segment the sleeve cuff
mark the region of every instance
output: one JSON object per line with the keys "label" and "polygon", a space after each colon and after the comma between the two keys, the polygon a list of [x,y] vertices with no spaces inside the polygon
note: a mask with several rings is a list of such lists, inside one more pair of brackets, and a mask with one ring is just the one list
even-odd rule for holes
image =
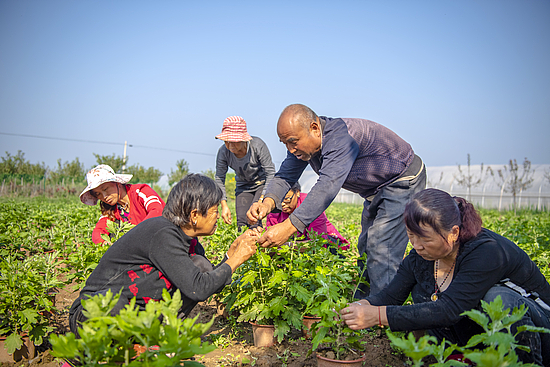
{"label": "sleeve cuff", "polygon": [[281,204],[282,200],[278,198],[274,195],[270,193],[268,193],[264,195],[264,201],[266,197],[267,198],[271,198],[275,203],[275,207],[279,212],[282,210],[282,206]]}
{"label": "sleeve cuff", "polygon": [[292,213],[289,217],[290,221],[294,226],[297,230],[298,232],[302,233],[305,231],[306,227],[306,225],[301,221],[293,214]]}

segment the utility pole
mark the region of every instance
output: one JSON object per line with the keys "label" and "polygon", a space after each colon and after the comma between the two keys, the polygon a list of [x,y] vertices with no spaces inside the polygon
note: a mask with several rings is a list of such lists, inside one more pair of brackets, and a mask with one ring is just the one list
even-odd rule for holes
{"label": "utility pole", "polygon": [[123,158],[122,173],[124,173],[126,168],[126,159],[127,145],[127,141],[125,141],[124,148]]}

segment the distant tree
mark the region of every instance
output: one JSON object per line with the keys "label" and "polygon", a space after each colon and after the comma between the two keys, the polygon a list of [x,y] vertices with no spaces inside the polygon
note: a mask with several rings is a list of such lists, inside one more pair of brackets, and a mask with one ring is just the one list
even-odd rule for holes
{"label": "distant tree", "polygon": [[549,183],[550,181],[550,169],[548,170],[546,170],[544,174],[544,176]]}
{"label": "distant tree", "polygon": [[47,168],[44,163],[31,164],[28,160],[25,159],[24,154],[20,149],[14,157],[8,152],[6,150],[6,157],[1,157],[0,168],[0,173],[5,174],[38,175],[42,176],[46,173]]}
{"label": "distant tree", "polygon": [[492,176],[493,172],[490,166],[484,171],[484,166],[482,162],[479,175],[471,174],[471,162],[470,155],[468,152],[467,157],[467,171],[463,172],[460,163],[458,166],[458,170],[459,172],[456,177],[456,181],[458,185],[462,186],[467,188],[468,192],[468,201],[471,201],[471,190],[479,185],[484,182],[489,174]]}
{"label": "distant tree", "polygon": [[125,173],[134,175],[130,183],[138,183],[136,182],[145,183],[156,183],[162,175],[161,171],[153,167],[146,168],[138,164],[127,167]]}
{"label": "distant tree", "polygon": [[200,172],[204,175],[208,177],[209,177],[214,180],[215,178],[215,171],[214,171],[211,169],[207,169],[207,170]]}
{"label": "distant tree", "polygon": [[168,174],[169,185],[171,185],[177,182],[183,178],[189,173],[189,170],[188,163],[183,159],[176,161],[176,165],[177,169],[178,170],[174,171],[172,169],[170,174]]}
{"label": "distant tree", "polygon": [[428,180],[427,187],[431,187],[436,188],[441,184],[444,174],[444,172],[441,172],[440,175],[439,180],[437,182],[433,181],[429,178]]}
{"label": "distant tree", "polygon": [[[117,156],[113,153],[112,155],[101,155],[94,153],[93,154],[96,159],[98,165],[101,164],[105,164],[110,166],[114,171],[118,173],[122,173],[122,168],[124,164],[124,160],[122,156]],[[126,158],[126,163],[128,160],[128,155]]]}
{"label": "distant tree", "polygon": [[57,159],[57,168],[51,171],[50,174],[52,178],[69,177],[74,177],[83,178],[86,174],[86,170],[83,163],[80,162],[78,157],[71,162],[67,161],[63,163],[61,159]]}
{"label": "distant tree", "polygon": [[513,203],[514,213],[516,210],[516,197],[522,191],[530,187],[533,183],[535,170],[531,171],[531,162],[526,158],[524,159],[522,171],[520,172],[516,159],[511,159],[509,162],[509,166],[504,166],[504,170],[500,169],[497,171],[505,192],[509,192],[512,193],[513,199]]}

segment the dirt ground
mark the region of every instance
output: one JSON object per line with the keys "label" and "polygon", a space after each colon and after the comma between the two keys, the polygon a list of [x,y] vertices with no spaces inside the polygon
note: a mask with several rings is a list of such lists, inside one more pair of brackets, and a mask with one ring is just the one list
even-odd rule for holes
{"label": "dirt ground", "polygon": [[[215,315],[215,321],[208,333],[204,335],[204,339],[217,346],[216,350],[206,355],[196,356],[196,360],[207,367],[252,366],[264,367],[275,366],[302,367],[317,366],[316,354],[307,355],[311,347],[311,342],[302,336],[300,331],[295,331],[281,343],[270,347],[254,347],[252,329],[248,323],[237,323],[228,319],[222,315],[218,315],[217,308],[214,302],[208,303],[204,302],[197,305],[190,316],[194,317],[199,314],[199,322],[207,322]],[[364,366],[390,366],[394,367],[407,365],[406,357],[392,349],[386,335],[380,330],[375,330],[367,336],[366,351],[367,357]],[[56,297],[56,308],[61,311],[51,317],[52,323],[56,328],[56,333],[68,333],[68,310],[74,300],[78,297],[78,292],[70,292],[70,286],[60,290]],[[57,367],[61,365],[50,353],[50,344],[46,341],[42,345],[36,347],[37,355],[34,359],[21,361],[15,364],[1,364],[0,367],[14,366]]]}

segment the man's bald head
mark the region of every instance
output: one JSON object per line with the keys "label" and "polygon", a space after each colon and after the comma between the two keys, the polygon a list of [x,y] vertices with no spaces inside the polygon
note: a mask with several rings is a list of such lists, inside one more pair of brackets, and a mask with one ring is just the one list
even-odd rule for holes
{"label": "man's bald head", "polygon": [[291,104],[284,109],[279,117],[278,124],[285,123],[289,123],[295,126],[299,126],[309,130],[311,122],[317,121],[318,117],[315,112],[308,107],[302,104]]}
{"label": "man's bald head", "polygon": [[313,155],[320,151],[322,144],[322,134],[320,122],[318,116],[311,109],[304,105],[300,104],[293,104],[286,107],[280,115],[277,125],[277,131],[280,141],[285,144],[289,152],[295,155],[298,159],[306,161],[310,160]]}

